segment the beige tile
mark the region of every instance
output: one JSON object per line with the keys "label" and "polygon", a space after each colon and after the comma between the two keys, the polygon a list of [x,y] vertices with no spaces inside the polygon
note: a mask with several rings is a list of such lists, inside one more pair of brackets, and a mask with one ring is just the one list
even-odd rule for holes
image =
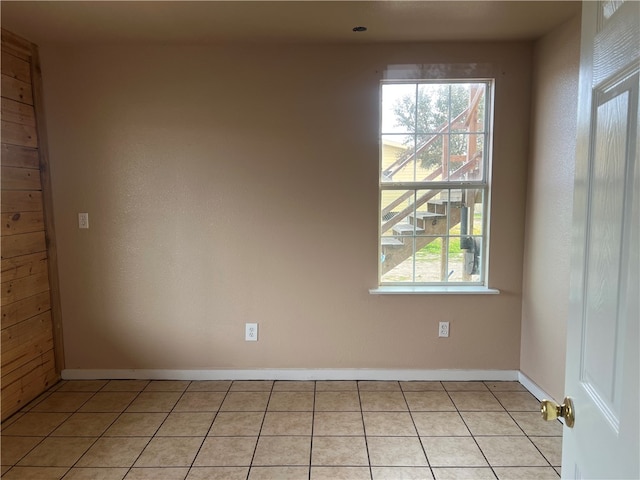
{"label": "beige tile", "polygon": [[528,436],[562,436],[563,432],[563,424],[559,421],[543,421],[539,412],[511,412],[511,415]]}
{"label": "beige tile", "polygon": [[223,381],[212,380],[208,381],[192,381],[186,391],[204,391],[227,392],[231,385],[232,381]]}
{"label": "beige tile", "polygon": [[401,392],[373,391],[360,391],[360,398],[363,411],[407,411],[408,408],[403,395]]}
{"label": "beige tile", "polygon": [[15,467],[2,476],[2,480],[58,480],[62,478],[68,469],[67,467]]}
{"label": "beige tile", "polygon": [[525,435],[507,412],[462,412],[461,414],[467,426],[473,435]]}
{"label": "beige tile", "polygon": [[109,428],[104,435],[107,436],[145,436],[149,437],[154,435],[166,417],[167,413],[123,413]]}
{"label": "beige tile", "polygon": [[191,382],[190,381],[174,380],[154,380],[149,383],[145,388],[145,392],[184,392],[188,387]]}
{"label": "beige tile", "polygon": [[38,412],[74,412],[93,396],[93,393],[85,392],[54,392],[32,408],[31,411]]}
{"label": "beige tile", "polygon": [[127,408],[138,394],[135,392],[98,392],[78,410],[81,412],[122,412]]}
{"label": "beige tile", "polygon": [[102,390],[103,392],[110,391],[126,391],[139,392],[143,391],[150,382],[147,380],[111,380],[108,384],[104,386]]}
{"label": "beige tile", "polygon": [[433,478],[430,468],[426,467],[372,467],[372,476],[373,480],[432,480]]}
{"label": "beige tile", "polygon": [[356,381],[316,381],[316,391],[357,391],[358,387]]}
{"label": "beige tile", "polygon": [[127,409],[127,412],[170,412],[173,408],[182,394],[179,392],[155,392],[144,392],[140,393]]}
{"label": "beige tile", "polygon": [[115,421],[119,414],[114,411],[109,413],[75,413],[57,428],[51,435],[54,436],[82,436],[97,437],[103,434],[108,427]]}
{"label": "beige tile", "polygon": [[264,412],[219,412],[216,416],[208,436],[258,436],[265,416]]}
{"label": "beige tile", "polygon": [[80,467],[131,467],[136,459],[148,443],[150,439],[146,437],[101,437],[96,442],[84,455],[75,466]]}
{"label": "beige tile", "polygon": [[257,466],[251,468],[249,475],[248,480],[307,480],[309,477],[309,467],[305,466]]}
{"label": "beige tile", "polygon": [[498,381],[490,382],[486,381],[488,382],[484,382],[491,391],[527,391],[523,385],[516,381]]}
{"label": "beige tile", "polygon": [[562,458],[562,437],[538,437],[534,436],[529,438],[540,451],[550,464],[555,467],[560,467]]}
{"label": "beige tile", "polygon": [[63,479],[66,480],[122,480],[128,472],[128,468],[72,468]]}
{"label": "beige tile", "polygon": [[302,391],[311,392],[315,391],[315,381],[276,381],[273,388],[273,392],[280,391]]}
{"label": "beige tile", "polygon": [[249,467],[192,467],[185,480],[246,480],[248,475]]}
{"label": "beige tile", "polygon": [[363,414],[366,436],[418,436],[410,415],[408,412],[364,412]]}
{"label": "beige tile", "polygon": [[556,480],[560,477],[555,470],[551,467],[495,467],[494,470],[499,480]]}
{"label": "beige tile", "polygon": [[315,405],[315,411],[360,411],[360,401],[357,391],[322,391],[316,392]]}
{"label": "beige tile", "polygon": [[406,392],[415,391],[441,391],[445,389],[440,381],[404,381],[400,383],[401,389]]}
{"label": "beige tile", "polygon": [[28,412],[24,410],[22,410],[17,412],[5,420],[1,423],[0,424],[0,432],[4,432],[10,426],[14,423]]}
{"label": "beige tile", "polygon": [[108,382],[107,380],[77,380],[73,381],[67,381],[56,390],[60,392],[96,392],[102,389]]}
{"label": "beige tile", "polygon": [[250,466],[255,448],[257,439],[256,437],[208,437],[204,442],[194,462],[194,466]]}
{"label": "beige tile", "polygon": [[488,466],[480,450],[472,437],[421,437],[429,462],[432,467],[479,467]]}
{"label": "beige tile", "polygon": [[433,468],[433,472],[436,480],[495,480],[495,476],[493,473],[491,468],[468,467],[462,468],[441,468]]}
{"label": "beige tile", "polygon": [[314,417],[314,425],[313,432],[314,436],[364,436],[364,430],[361,412],[315,412]]}
{"label": "beige tile", "polygon": [[562,469],[561,467],[560,467],[554,467],[555,470],[558,474],[560,476],[563,474],[561,473]]}
{"label": "beige tile", "polygon": [[548,466],[547,462],[527,437],[504,437],[496,436],[494,437],[475,437],[483,453],[492,467],[499,466]]}
{"label": "beige tile", "polygon": [[533,395],[528,392],[502,392],[498,391],[494,393],[495,395],[507,411],[527,411],[540,412],[540,403]]}
{"label": "beige tile", "polygon": [[368,461],[366,445],[364,437],[314,437],[313,438],[311,462],[311,466],[368,466]]}
{"label": "beige tile", "polygon": [[400,386],[398,381],[358,381],[358,387],[360,391],[392,391],[397,392],[401,391]]}
{"label": "beige tile", "polygon": [[34,436],[45,436],[49,434],[69,417],[70,413],[47,413],[29,412],[19,418],[3,431],[3,435]]}
{"label": "beige tile", "polygon": [[187,467],[191,465],[204,440],[204,437],[156,437],[151,440],[135,463],[133,467]]}
{"label": "beige tile", "polygon": [[214,419],[215,413],[211,412],[172,412],[165,420],[156,435],[159,436],[197,436],[202,437],[207,435]]}
{"label": "beige tile", "polygon": [[253,392],[257,391],[266,392],[271,392],[273,385],[274,381],[234,381],[230,387],[230,391],[235,392]]}
{"label": "beige tile", "polygon": [[303,435],[310,436],[312,433],[313,412],[267,412],[261,432],[261,435]]}
{"label": "beige tile", "polygon": [[95,438],[89,437],[50,437],[45,439],[25,456],[17,465],[22,466],[62,467],[72,467],[76,462],[89,448],[95,442]]}
{"label": "beige tile", "polygon": [[470,434],[459,413],[455,412],[412,412],[412,416],[418,432],[419,436],[469,436]]}
{"label": "beige tile", "polygon": [[36,406],[46,399],[51,396],[51,394],[55,391],[52,389],[50,389],[37,396],[36,398],[26,404],[20,411],[25,413],[28,411],[30,411]]}
{"label": "beige tile", "polygon": [[367,437],[367,443],[370,462],[372,466],[428,466],[427,460],[418,437]]}
{"label": "beige tile", "polygon": [[370,472],[368,467],[321,467],[315,466],[311,468],[311,474],[310,476],[311,480],[371,480]]}
{"label": "beige tile", "polygon": [[442,383],[446,391],[452,392],[455,391],[488,391],[487,386],[483,382],[479,381],[444,381]]}
{"label": "beige tile", "polygon": [[273,392],[270,397],[267,409],[270,411],[313,411],[314,401],[314,392]]}
{"label": "beige tile", "polygon": [[257,466],[287,466],[298,465],[302,466],[309,465],[310,452],[311,446],[311,437],[278,436],[266,437],[261,436],[258,441],[252,465]]}
{"label": "beige tile", "polygon": [[124,480],[184,480],[190,468],[184,467],[140,468],[133,467],[126,476]]}
{"label": "beige tile", "polygon": [[504,411],[502,406],[490,392],[465,392],[455,391],[448,393],[459,411]]}
{"label": "beige tile", "polygon": [[268,403],[270,394],[269,392],[253,391],[234,391],[227,394],[225,399],[220,408],[221,411],[265,411]]}
{"label": "beige tile", "polygon": [[222,392],[185,392],[175,406],[174,411],[206,412],[214,412],[218,410],[226,394]]}
{"label": "beige tile", "polygon": [[4,475],[8,470],[12,468],[12,466],[6,465],[0,465],[0,475]]}
{"label": "beige tile", "polygon": [[404,395],[411,411],[455,411],[455,406],[451,401],[447,393],[443,391],[419,391],[413,392],[405,392]]}
{"label": "beige tile", "polygon": [[0,438],[1,442],[0,455],[2,465],[14,465],[39,443],[43,440],[43,437],[13,437],[3,434]]}

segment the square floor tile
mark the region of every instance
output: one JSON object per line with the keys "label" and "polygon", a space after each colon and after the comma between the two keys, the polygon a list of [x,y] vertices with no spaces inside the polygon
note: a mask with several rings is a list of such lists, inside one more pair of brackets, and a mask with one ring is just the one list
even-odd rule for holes
{"label": "square floor tile", "polygon": [[220,408],[221,411],[265,411],[269,400],[270,392],[252,391],[231,391],[226,396]]}
{"label": "square floor tile", "polygon": [[325,467],[315,466],[311,468],[310,476],[311,480],[371,480],[371,475],[368,467]]}
{"label": "square floor tile", "polygon": [[539,412],[510,412],[511,415],[528,436],[562,436],[563,432],[563,424],[559,421],[544,421]]}
{"label": "square floor tile", "polygon": [[305,466],[255,466],[250,469],[248,480],[307,480],[309,477],[309,467]]}
{"label": "square floor tile", "polygon": [[271,437],[267,436],[261,436],[258,441],[252,466],[292,466],[294,465],[305,466],[309,465],[311,442],[311,437],[275,436]]}
{"label": "square floor tile", "polygon": [[314,423],[313,432],[314,436],[363,436],[364,432],[362,416],[361,412],[314,412]]}
{"label": "square floor tile", "polygon": [[311,461],[312,466],[369,466],[365,437],[315,437],[314,435],[313,439]]}
{"label": "square floor tile", "polygon": [[515,422],[514,422],[509,414],[505,412],[461,412],[462,417],[473,435],[525,435]]}
{"label": "square floor tile", "polygon": [[62,478],[68,469],[67,467],[15,467],[2,476],[2,480],[58,480]]}
{"label": "square floor tile", "polygon": [[304,391],[311,392],[315,391],[315,381],[276,381],[273,387],[273,392],[282,391]]}
{"label": "square floor tile", "polygon": [[143,436],[150,437],[154,435],[166,417],[167,413],[123,413],[109,428],[104,435],[107,436]]}
{"label": "square floor tile", "polygon": [[72,381],[67,381],[56,390],[60,392],[96,392],[102,389],[108,382],[107,380],[70,380]]}
{"label": "square floor tile", "polygon": [[231,392],[253,392],[257,391],[266,392],[271,392],[273,387],[274,381],[233,381],[233,382],[230,388]]}
{"label": "square floor tile", "polygon": [[458,412],[412,412],[411,414],[419,435],[422,436],[469,436],[470,433]]}
{"label": "square floor tile", "polygon": [[219,412],[216,416],[208,436],[252,436],[257,437],[260,432],[265,414],[264,412]]}
{"label": "square floor tile", "polygon": [[77,436],[82,436],[97,437],[103,434],[110,425],[115,421],[119,414],[116,412],[110,412],[106,413],[74,413],[63,423],[55,430],[50,434],[53,436],[66,436],[70,437]]}
{"label": "square floor tile", "polygon": [[392,391],[399,392],[401,391],[400,387],[399,382],[395,381],[358,381],[358,387],[360,391]]}
{"label": "square floor tile", "polygon": [[358,389],[356,381],[316,381],[316,391],[357,391]]}
{"label": "square floor tile", "polygon": [[491,468],[471,467],[458,468],[452,467],[440,467],[432,469],[436,480],[495,480],[495,476]]}
{"label": "square floor tile", "polygon": [[421,437],[429,462],[432,467],[471,467],[488,466],[481,451],[472,437]]}
{"label": "square floor tile", "polygon": [[222,392],[201,392],[195,391],[193,392],[185,392],[175,406],[174,411],[207,412],[214,412],[219,409],[226,394]]}
{"label": "square floor tile", "polygon": [[22,466],[62,467],[72,467],[76,462],[89,448],[95,442],[95,438],[87,437],[50,437],[45,439],[25,456],[17,465]]}
{"label": "square floor tile", "polygon": [[455,411],[456,409],[449,396],[445,391],[406,391],[404,395],[411,411]]}
{"label": "square floor tile", "polygon": [[83,392],[54,392],[32,408],[31,411],[36,412],[74,412],[77,410],[94,395],[93,393]]}
{"label": "square floor tile", "polygon": [[409,412],[363,412],[365,431],[367,436],[417,436],[417,432]]}
{"label": "square floor tile", "polygon": [[361,391],[360,396],[362,411],[407,411],[408,407],[403,395],[400,391],[396,392],[380,391]]}
{"label": "square floor tile", "polygon": [[1,444],[0,452],[1,462],[2,465],[14,465],[45,438],[41,437],[14,437],[3,434],[0,438]]}
{"label": "square floor tile", "polygon": [[202,437],[207,435],[214,419],[215,413],[211,412],[172,412],[165,420],[156,435],[159,436],[197,436]]}
{"label": "square floor tile", "polygon": [[189,470],[187,467],[152,467],[138,468],[134,467],[129,471],[124,480],[184,480]]}
{"label": "square floor tile", "polygon": [[491,466],[549,466],[549,464],[527,437],[506,437],[497,436],[493,437],[476,437],[476,440]]}
{"label": "square floor tile", "polygon": [[487,386],[483,382],[479,381],[444,381],[442,383],[445,389],[450,392],[457,391],[488,391]]}
{"label": "square floor tile", "polygon": [[195,460],[194,466],[250,466],[256,445],[257,437],[208,437],[204,442]]}
{"label": "square floor tile", "polygon": [[367,437],[367,443],[370,462],[372,466],[427,466],[428,464],[422,447],[418,437]]}
{"label": "square floor tile", "polygon": [[315,398],[315,411],[361,411],[359,397],[357,391],[317,391]]}
{"label": "square floor tile", "polygon": [[145,388],[145,392],[183,392],[187,389],[191,382],[190,381],[174,380],[154,380],[149,383]]}
{"label": "square floor tile", "polygon": [[303,435],[310,436],[312,433],[313,412],[275,412],[267,411],[261,431],[261,435]]}
{"label": "square floor tile", "polygon": [[170,412],[173,408],[182,394],[181,392],[157,392],[153,391],[147,392],[146,391],[139,394],[127,409],[127,412]]}
{"label": "square floor tile", "polygon": [[492,381],[494,382],[484,381],[485,385],[492,391],[527,391],[523,385],[516,381]]}
{"label": "square floor tile", "polygon": [[499,480],[557,480],[560,478],[556,471],[551,467],[495,467],[494,470]]}
{"label": "square floor tile", "polygon": [[561,466],[562,454],[562,437],[529,437],[534,444],[552,466],[557,467]]}
{"label": "square floor tile", "polygon": [[74,467],[68,472],[64,478],[64,480],[122,480],[128,472],[129,468],[82,468]]}
{"label": "square floor tile", "polygon": [[496,399],[492,393],[488,392],[476,392],[454,391],[448,393],[459,411],[505,411],[501,405]]}
{"label": "square floor tile", "polygon": [[139,392],[143,391],[150,382],[147,380],[111,380],[103,387],[101,391],[105,392],[110,391],[126,391]]}
{"label": "square floor tile", "polygon": [[138,394],[137,392],[98,392],[79,409],[80,412],[122,412],[127,408]]}
{"label": "square floor tile", "polygon": [[525,411],[540,412],[540,403],[533,395],[528,392],[510,392],[496,391],[494,394],[507,411]]}
{"label": "square floor tile", "polygon": [[250,468],[248,467],[192,467],[187,476],[186,480],[246,480]]}
{"label": "square floor tile", "polygon": [[232,381],[220,381],[213,380],[209,381],[192,381],[186,391],[203,391],[222,392],[226,393],[229,389],[231,385]]}
{"label": "square floor tile", "polygon": [[372,476],[373,480],[430,480],[434,478],[429,467],[372,467]]}
{"label": "square floor tile", "polygon": [[443,391],[444,388],[441,382],[437,381],[401,381],[400,384],[402,390],[406,392],[415,391]]}
{"label": "square floor tile", "polygon": [[133,467],[187,467],[191,465],[204,440],[204,437],[156,437],[151,440],[135,463]]}
{"label": "square floor tile", "polygon": [[270,397],[267,409],[270,411],[313,411],[314,401],[314,392],[273,392]]}
{"label": "square floor tile", "polygon": [[137,458],[150,440],[150,438],[144,437],[101,437],[96,442],[80,459],[76,466],[79,467],[131,467]]}
{"label": "square floor tile", "polygon": [[2,435],[35,436],[45,436],[49,434],[69,417],[71,413],[48,413],[28,412],[14,422],[8,427],[2,431]]}

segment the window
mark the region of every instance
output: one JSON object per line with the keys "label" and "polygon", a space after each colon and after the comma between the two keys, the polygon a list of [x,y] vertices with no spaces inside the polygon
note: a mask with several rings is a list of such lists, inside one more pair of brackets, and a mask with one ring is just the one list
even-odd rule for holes
{"label": "window", "polygon": [[492,93],[493,82],[489,80],[441,80],[434,81],[383,81],[381,88],[380,172],[380,246],[379,285],[486,285],[486,260],[488,248],[489,186],[491,133]]}

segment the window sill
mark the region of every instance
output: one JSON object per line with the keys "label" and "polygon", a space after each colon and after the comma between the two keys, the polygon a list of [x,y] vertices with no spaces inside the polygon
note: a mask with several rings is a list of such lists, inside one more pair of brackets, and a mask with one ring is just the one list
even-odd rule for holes
{"label": "window sill", "polygon": [[467,286],[461,285],[459,286],[382,286],[369,290],[369,294],[376,295],[399,294],[424,294],[429,295],[438,294],[455,294],[459,295],[470,294],[476,295],[499,294],[499,290],[482,286]]}

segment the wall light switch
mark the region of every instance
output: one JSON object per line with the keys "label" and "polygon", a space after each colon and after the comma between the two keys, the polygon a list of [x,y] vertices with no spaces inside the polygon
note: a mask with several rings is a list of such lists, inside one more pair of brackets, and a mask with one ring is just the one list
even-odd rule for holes
{"label": "wall light switch", "polygon": [[83,229],[88,229],[89,227],[89,220],[88,213],[79,213],[78,216],[78,228]]}

